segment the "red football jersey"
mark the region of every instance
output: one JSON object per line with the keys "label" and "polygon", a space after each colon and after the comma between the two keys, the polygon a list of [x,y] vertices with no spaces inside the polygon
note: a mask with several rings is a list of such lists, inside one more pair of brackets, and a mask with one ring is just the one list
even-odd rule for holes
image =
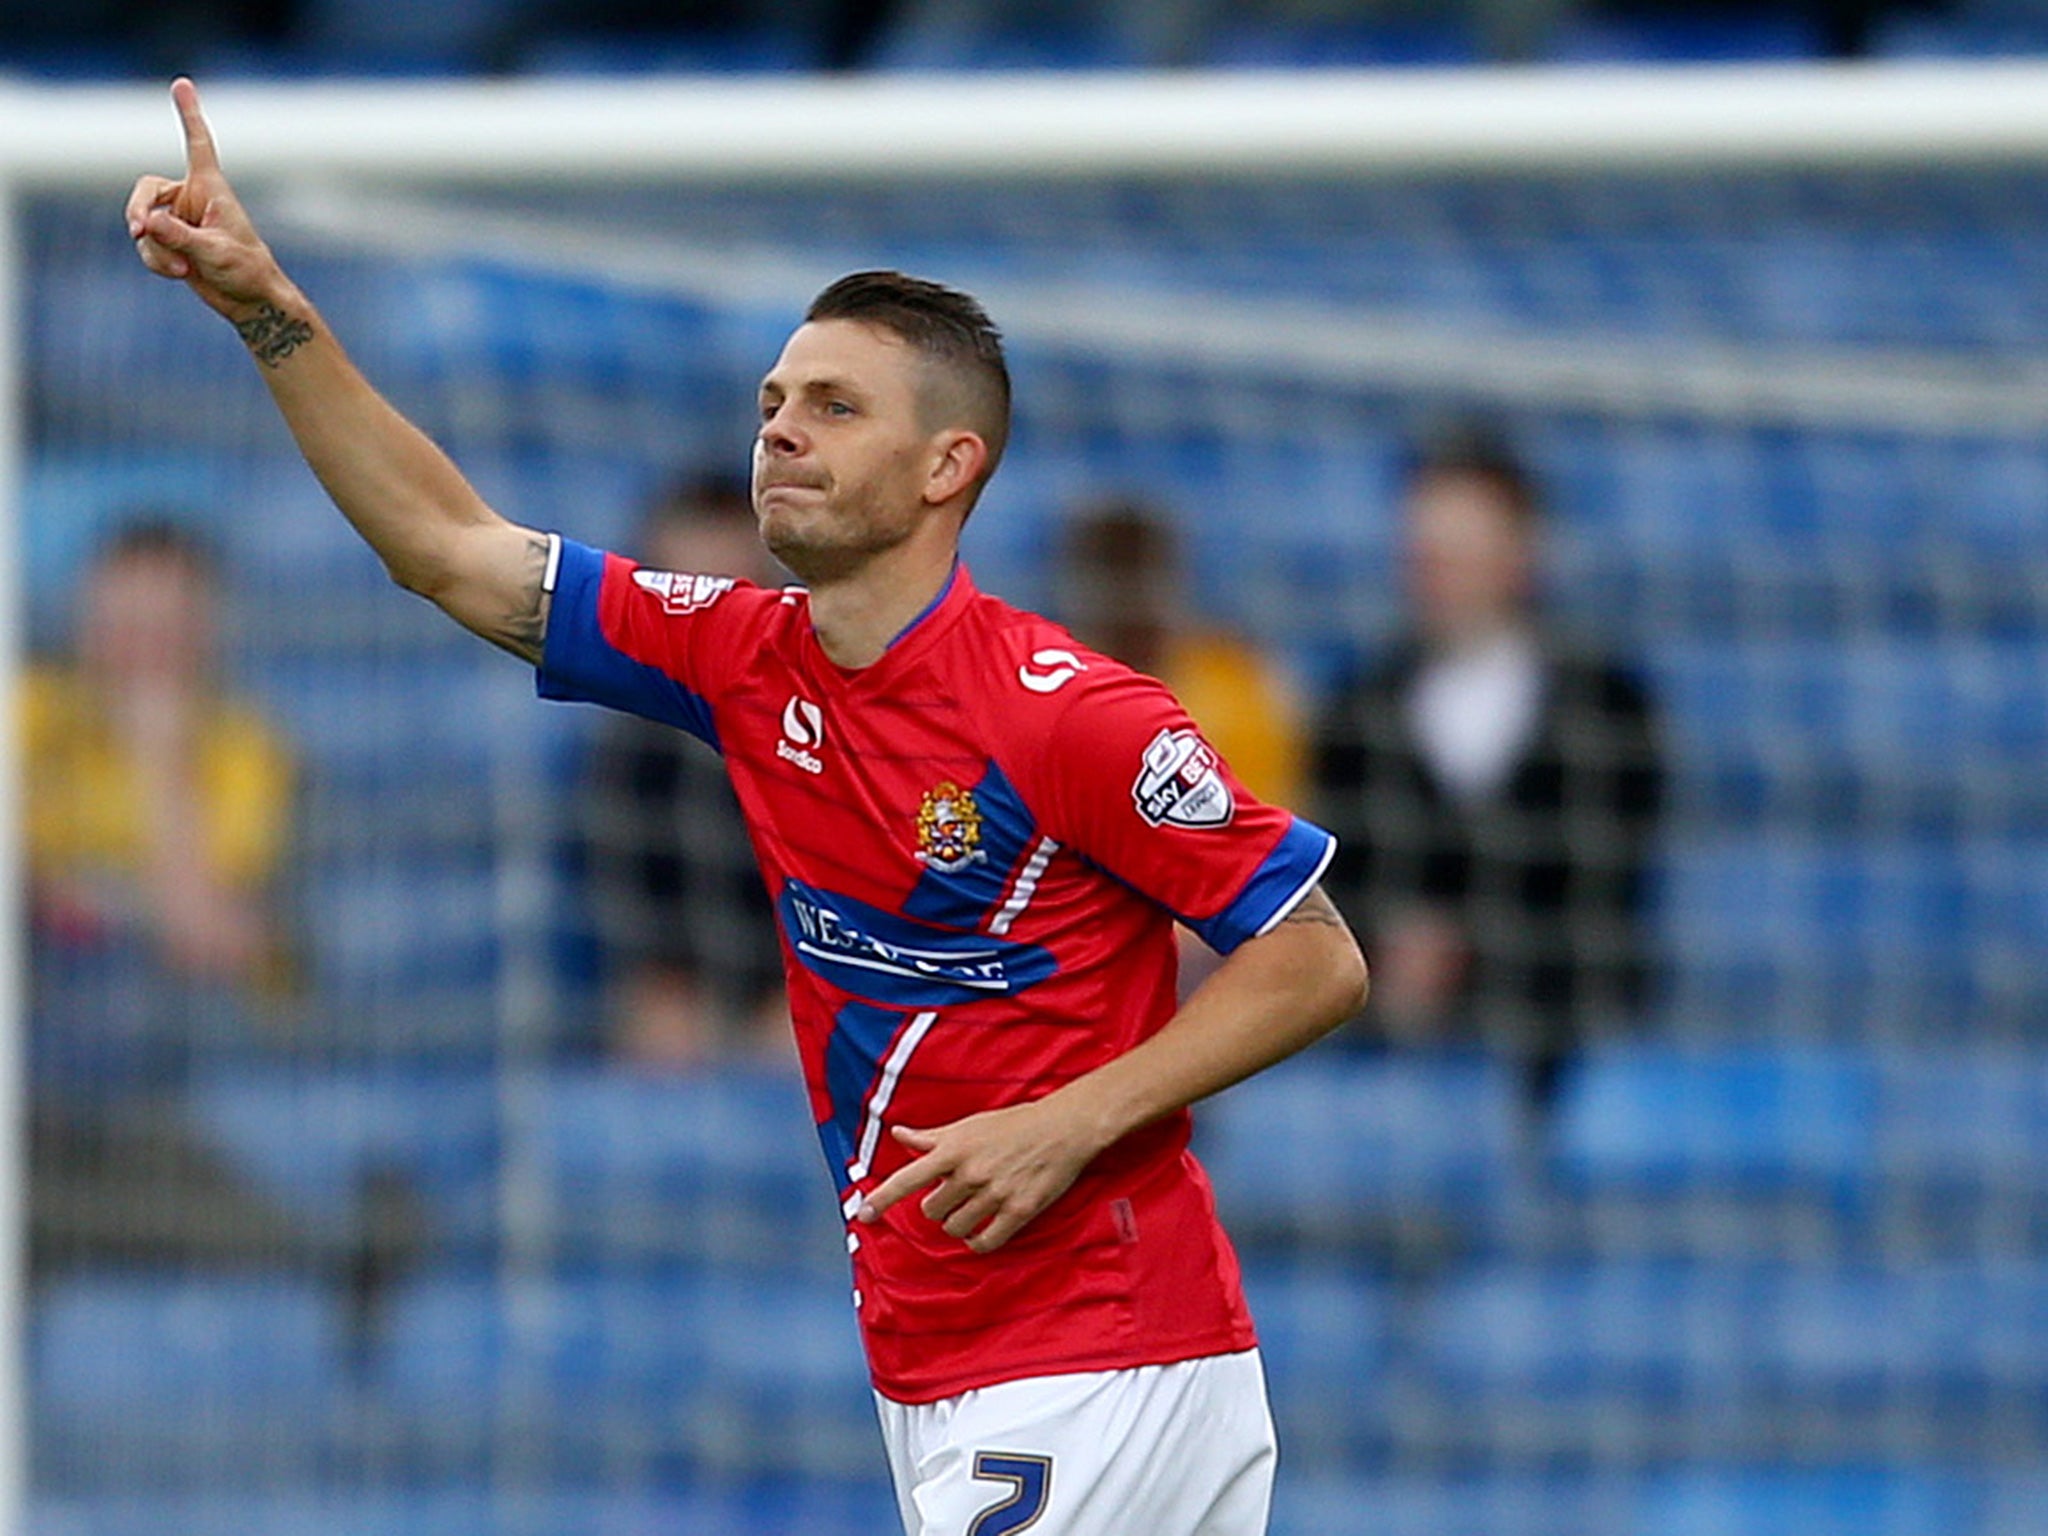
{"label": "red football jersey", "polygon": [[[1163,685],[1083,647],[1055,624],[977,592],[965,569],[873,665],[853,671],[831,662],[814,637],[805,593],[648,569],[562,540],[539,686],[544,697],[594,701],[686,728],[724,753],[780,922],[791,1013],[815,1117],[845,1213],[908,1158],[889,1126],[932,1127],[1042,1095],[1114,1058],[1159,1029],[1176,1009],[1176,916],[1223,953],[1277,923],[1316,883],[1335,845],[1327,832],[1246,795]],[[1187,1149],[1191,1121],[1184,1111],[1138,1131],[1098,1158],[1069,1191],[993,1254],[976,1254],[905,1199],[872,1226],[848,1221],[857,1309],[876,1387],[897,1400],[926,1401],[1016,1377],[1162,1363],[1251,1347],[1255,1337],[1206,1179]]]}

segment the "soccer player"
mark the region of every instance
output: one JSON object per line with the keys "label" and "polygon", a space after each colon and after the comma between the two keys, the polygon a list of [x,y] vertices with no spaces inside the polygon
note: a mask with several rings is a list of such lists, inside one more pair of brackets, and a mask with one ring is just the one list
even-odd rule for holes
{"label": "soccer player", "polygon": [[[141,177],[126,213],[143,264],[188,286],[240,333],[312,470],[399,583],[538,668],[541,694],[630,710],[695,733],[723,751],[778,914],[797,1047],[847,1224],[858,1312],[902,1515],[909,1536],[1250,1536],[1264,1530],[1276,1452],[1253,1329],[1204,1176],[1187,1151],[1190,1104],[1306,1046],[1359,1009],[1367,982],[1355,940],[1317,884],[1334,846],[1325,832],[1248,796],[1163,687],[975,589],[957,554],[961,526],[1003,450],[1010,392],[998,334],[971,297],[896,273],[856,273],[822,292],[760,384],[752,492],[764,541],[805,587],[773,591],[712,574],[658,572],[499,517],[440,451],[376,394],[266,248],[224,177],[192,83],[172,86],[187,145],[183,178]],[[1229,957],[1183,1005],[1175,1006],[1175,917]]]}

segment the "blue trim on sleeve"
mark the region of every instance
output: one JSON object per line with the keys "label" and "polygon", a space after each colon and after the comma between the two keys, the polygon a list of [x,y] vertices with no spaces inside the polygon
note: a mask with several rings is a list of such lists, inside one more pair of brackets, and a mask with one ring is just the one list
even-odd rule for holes
{"label": "blue trim on sleeve", "polygon": [[1330,833],[1297,816],[1282,839],[1232,902],[1212,918],[1189,922],[1189,926],[1218,953],[1227,955],[1245,941],[1269,931],[1316,885],[1334,853],[1337,841]]}
{"label": "blue trim on sleeve", "polygon": [[600,597],[606,559],[602,552],[563,538],[559,566],[536,685],[540,698],[600,704],[679,728],[719,748],[709,701],[658,667],[628,657],[604,636],[600,618]]}

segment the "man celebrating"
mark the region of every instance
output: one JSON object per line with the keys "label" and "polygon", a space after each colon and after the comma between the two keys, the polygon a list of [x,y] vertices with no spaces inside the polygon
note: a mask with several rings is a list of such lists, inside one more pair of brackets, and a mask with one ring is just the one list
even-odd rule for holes
{"label": "man celebrating", "polygon": [[[850,1234],[855,1296],[904,1524],[910,1536],[996,1536],[1028,1526],[1065,1536],[1251,1536],[1265,1529],[1275,1450],[1253,1330],[1203,1174],[1188,1153],[1189,1105],[1311,1043],[1361,1006],[1366,974],[1354,940],[1317,884],[1334,844],[1320,829],[1249,798],[1164,688],[976,590],[957,558],[961,526],[1002,453],[1010,389],[998,333],[967,295],[897,273],[856,273],[822,292],[761,384],[752,489],[763,540],[805,586],[777,592],[711,575],[658,572],[507,521],[486,506],[448,459],[374,392],[273,258],[225,181],[192,84],[172,86],[186,137],[186,176],[139,180],[127,216],[143,264],[186,285],[237,327],[313,471],[398,582],[537,667],[543,696],[600,702],[691,730],[723,752],[778,914],[797,1047]],[[1229,957],[1183,1005],[1175,1006],[1175,918]]]}

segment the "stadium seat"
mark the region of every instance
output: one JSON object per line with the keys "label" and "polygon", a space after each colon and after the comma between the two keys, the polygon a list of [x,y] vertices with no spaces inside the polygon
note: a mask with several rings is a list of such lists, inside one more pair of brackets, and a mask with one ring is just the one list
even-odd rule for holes
{"label": "stadium seat", "polygon": [[318,1282],[287,1277],[209,1278],[107,1273],[80,1275],[55,1282],[35,1307],[31,1332],[31,1367],[39,1400],[64,1408],[122,1409],[152,1405],[196,1412],[255,1401],[288,1402],[329,1389],[341,1380],[343,1364],[342,1318],[334,1291]]}
{"label": "stadium seat", "polygon": [[1296,1265],[1257,1263],[1245,1271],[1245,1288],[1258,1332],[1274,1412],[1291,1467],[1306,1469],[1356,1463],[1381,1440],[1395,1303],[1388,1285],[1344,1264]]}
{"label": "stadium seat", "polygon": [[1562,1180],[1584,1189],[1649,1189],[1681,1197],[1688,1189],[1774,1192],[1789,1188],[1815,1189],[1847,1200],[1861,1198],[1872,1168],[1878,1083],[1872,1065],[1852,1050],[1745,1048],[1690,1050],[1676,1046],[1621,1044],[1589,1049],[1566,1075],[1557,1106],[1555,1163]]}
{"label": "stadium seat", "polygon": [[1975,1479],[1932,1471],[1887,1468],[1882,1470],[1810,1471],[1741,1470],[1682,1473],[1649,1480],[1640,1499],[1635,1530],[1643,1536],[1713,1536],[1736,1529],[1748,1536],[1986,1536],[1983,1520],[1986,1491]]}
{"label": "stadium seat", "polygon": [[835,1479],[787,1480],[695,1490],[636,1493],[609,1491],[553,1493],[495,1489],[483,1482],[350,1495],[177,1495],[155,1498],[38,1498],[28,1512],[27,1536],[329,1536],[342,1532],[375,1532],[377,1536],[635,1536],[868,1536],[891,1528],[896,1518],[893,1496],[884,1483]]}
{"label": "stadium seat", "polygon": [[1248,1248],[1349,1247],[1365,1252],[1417,1242],[1446,1250],[1493,1240],[1509,1217],[1516,1190],[1521,1127],[1513,1077],[1505,1065],[1482,1056],[1387,1055],[1363,1058],[1328,1049],[1303,1055],[1221,1094],[1198,1110],[1196,1152],[1211,1175],[1225,1224]]}
{"label": "stadium seat", "polygon": [[867,1373],[845,1284],[801,1276],[714,1277],[680,1271],[672,1275],[519,1281],[438,1277],[413,1282],[396,1297],[374,1379],[384,1400],[439,1448],[446,1466],[489,1456],[489,1437],[458,1409],[479,1400],[502,1401],[567,1476],[596,1477],[626,1461],[645,1471],[698,1469],[725,1477],[775,1474],[845,1476],[871,1471],[876,1448]]}
{"label": "stadium seat", "polygon": [[502,1282],[491,1278],[435,1277],[408,1285],[396,1303],[382,1375],[398,1394],[441,1403],[524,1377],[587,1403],[616,1393],[651,1402],[689,1391],[713,1390],[740,1398],[794,1397],[863,1386],[866,1376],[847,1287],[819,1277],[767,1275],[721,1277],[681,1272],[663,1275]]}
{"label": "stadium seat", "polygon": [[1281,1475],[1276,1488],[1270,1536],[1636,1536],[1632,1490],[1624,1484],[1567,1473],[1547,1475],[1475,1470],[1442,1476],[1309,1473],[1305,1476]]}
{"label": "stadium seat", "polygon": [[559,1246],[566,1263],[658,1264],[682,1259],[740,1269],[796,1268],[841,1282],[846,1274],[843,1234],[833,1181],[793,1067],[779,1062],[687,1076],[655,1075],[624,1067],[564,1068],[538,1087],[531,1135],[553,1196]]}
{"label": "stadium seat", "polygon": [[1997,1029],[2023,1028],[2040,1004],[2040,972],[2028,959],[2048,947],[2048,862],[2037,849],[2040,837],[1869,837],[1724,831],[1713,836],[1670,840],[1663,853],[1657,920],[1674,969],[1671,1011],[1703,1027],[1792,1038],[1925,1038],[1938,1021],[1967,1018]]}
{"label": "stadium seat", "polygon": [[1413,1337],[1403,1431],[1441,1454],[1454,1447],[1517,1445],[1567,1465],[1623,1455],[1635,1464],[1715,1457],[1761,1462],[1793,1456],[1875,1464],[1885,1458],[1904,1421],[1912,1424],[1918,1454],[1968,1464],[1990,1432],[2037,1438],[2048,1430],[2039,1336],[2048,1308],[2048,1273],[2038,1265],[1806,1268],[1764,1263],[1614,1263],[1552,1266],[1502,1265],[1445,1283],[1423,1308]]}
{"label": "stadium seat", "polygon": [[1980,1201],[2008,1193],[2048,1203],[2048,1052],[2018,1044],[1986,1046],[1902,1048],[1877,1054],[1878,1109],[1877,1164],[1882,1175],[1901,1191],[1919,1191],[1955,1202]]}
{"label": "stadium seat", "polygon": [[[1835,824],[1862,837],[1913,831],[1947,833],[1956,827],[2038,835],[2048,830],[2048,793],[2031,769],[2048,747],[2048,702],[2037,682],[2048,669],[2048,650],[2037,638],[1931,642],[1894,636],[1851,644],[1830,640],[1659,643],[1652,654],[1651,675],[1673,747],[1686,763],[1694,813],[1717,823],[1796,813],[1804,826]],[[1972,765],[1966,779],[1955,773],[1959,757]]]}
{"label": "stadium seat", "polygon": [[332,1231],[346,1231],[361,1217],[360,1204],[371,1179],[390,1174],[423,1200],[432,1229],[428,1239],[441,1251],[473,1253],[490,1245],[496,1221],[500,1111],[498,1086],[488,1076],[445,1070],[383,1070],[350,1074],[252,1065],[211,1071],[192,1085],[193,1121],[241,1176],[302,1218]]}

